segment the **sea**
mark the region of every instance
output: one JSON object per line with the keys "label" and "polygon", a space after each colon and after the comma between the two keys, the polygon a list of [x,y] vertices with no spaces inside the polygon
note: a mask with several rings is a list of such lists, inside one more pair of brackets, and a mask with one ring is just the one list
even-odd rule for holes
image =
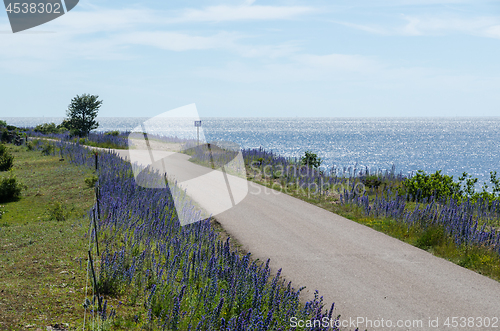
{"label": "sea", "polygon": [[[263,148],[285,156],[300,157],[307,151],[315,152],[323,161],[322,165],[327,168],[334,166],[339,169],[368,169],[372,172],[394,168],[405,175],[421,170],[431,173],[441,169],[443,174],[452,175],[456,180],[464,171],[477,178],[480,186],[485,181],[489,182],[490,171],[500,171],[500,117],[412,118],[267,118],[260,117],[246,118],[213,118],[202,118],[200,138],[206,141],[228,141],[239,144],[242,148]],[[97,118],[99,125],[98,132],[111,130],[130,131],[141,127],[141,123],[147,122],[148,118],[133,117]],[[191,121],[187,125],[165,122],[153,127],[147,128],[148,132],[185,138],[196,138],[196,128]],[[2,117],[8,124],[24,127],[32,127],[42,123],[60,123],[64,118],[42,118]]]}

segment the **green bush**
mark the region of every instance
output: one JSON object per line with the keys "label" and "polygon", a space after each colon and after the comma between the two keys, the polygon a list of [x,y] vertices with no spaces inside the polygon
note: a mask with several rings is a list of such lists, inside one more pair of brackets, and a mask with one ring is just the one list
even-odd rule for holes
{"label": "green bush", "polygon": [[120,132],[116,130],[114,131],[106,132],[105,135],[116,136],[117,136],[121,133]]}
{"label": "green bush", "polygon": [[65,221],[67,216],[67,212],[65,210],[63,206],[60,202],[56,202],[50,206],[47,210],[48,216],[48,220],[55,221]]}
{"label": "green bush", "polygon": [[2,128],[0,140],[2,142],[7,142],[9,139],[9,130],[5,129],[7,128]]}
{"label": "green bush", "polygon": [[52,154],[54,150],[54,146],[51,144],[46,144],[42,149],[42,154],[46,156],[47,156]]}
{"label": "green bush", "polygon": [[22,190],[26,187],[18,182],[16,177],[11,173],[8,176],[0,179],[0,203],[3,202],[13,201],[19,199],[21,195]]}
{"label": "green bush", "polygon": [[300,159],[302,165],[306,165],[310,167],[317,168],[321,165],[322,161],[317,155],[311,151],[306,151],[304,156]]}
{"label": "green bush", "polygon": [[94,188],[97,181],[98,181],[98,177],[94,175],[90,176],[85,178],[85,182],[89,188]]}
{"label": "green bush", "polygon": [[2,127],[6,127],[7,126],[7,122],[3,120],[0,120],[0,129]]}
{"label": "green bush", "polygon": [[382,183],[382,181],[380,177],[376,175],[369,175],[362,179],[363,184],[367,186],[368,187],[377,189]]}
{"label": "green bush", "polygon": [[2,144],[0,144],[0,171],[7,171],[11,169],[13,165],[13,161],[14,157],[8,150],[6,146]]}
{"label": "green bush", "polygon": [[438,199],[441,198],[457,197],[461,195],[461,191],[460,184],[453,181],[453,176],[442,175],[440,170],[433,174],[428,175],[423,170],[418,170],[414,176],[407,179],[402,183],[408,194],[412,196],[412,200],[416,201],[433,196]]}
{"label": "green bush", "polygon": [[57,125],[54,123],[45,123],[37,125],[34,130],[35,132],[39,132],[45,134],[57,134],[66,132],[69,129],[65,126],[67,125],[67,121],[66,120],[61,123],[61,124]]}
{"label": "green bush", "polygon": [[39,132],[44,134],[48,134],[52,133],[55,134],[59,132],[55,123],[44,123],[36,126],[34,130],[35,132]]}
{"label": "green bush", "polygon": [[27,150],[31,151],[35,149],[35,143],[31,141],[28,141],[27,145],[26,143]]}
{"label": "green bush", "polygon": [[473,178],[465,172],[459,177],[458,182],[453,182],[453,176],[442,175],[440,171],[429,175],[420,169],[416,175],[403,181],[402,185],[405,191],[400,193],[406,193],[410,195],[413,201],[418,201],[433,196],[438,199],[443,198],[452,198],[460,202],[469,199],[474,203],[479,199],[488,200],[491,205],[494,200],[500,199],[500,179],[497,178],[497,171],[490,171],[490,181],[492,185],[492,192],[488,192],[489,186],[484,182],[481,192],[475,192],[475,186],[478,181],[478,178]]}

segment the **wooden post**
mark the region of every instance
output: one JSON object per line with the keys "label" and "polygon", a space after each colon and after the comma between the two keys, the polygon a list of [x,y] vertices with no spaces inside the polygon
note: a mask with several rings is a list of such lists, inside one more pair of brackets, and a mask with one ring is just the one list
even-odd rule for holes
{"label": "wooden post", "polygon": [[101,303],[101,299],[99,293],[94,269],[93,264],[92,256],[90,251],[89,249],[88,254],[90,263],[93,277],[94,289],[95,295],[97,296],[98,300],[98,311],[102,311]]}
{"label": "wooden post", "polygon": [[96,247],[97,251],[97,255],[100,256],[98,241],[98,231],[97,224],[96,220],[95,209],[93,209],[93,220],[95,235]]}
{"label": "wooden post", "polygon": [[97,213],[97,219],[99,220],[101,219],[100,214],[100,193],[99,186],[96,186],[95,190],[96,194]]}

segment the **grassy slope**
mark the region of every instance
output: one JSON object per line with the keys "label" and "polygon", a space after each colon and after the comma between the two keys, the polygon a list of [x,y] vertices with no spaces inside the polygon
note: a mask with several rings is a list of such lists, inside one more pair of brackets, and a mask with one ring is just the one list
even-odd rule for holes
{"label": "grassy slope", "polygon": [[[86,255],[88,240],[84,236],[88,226],[82,216],[90,209],[93,203],[93,190],[86,186],[83,179],[91,173],[88,169],[71,165],[66,161],[59,161],[59,157],[43,156],[38,152],[26,151],[24,147],[9,146],[15,157],[14,172],[19,180],[27,186],[20,201],[1,204],[6,212],[0,220],[0,329],[25,329],[27,325],[45,328],[45,326],[63,323],[67,323],[73,326],[80,323],[83,316],[82,305],[84,298]],[[65,221],[50,220],[50,210],[57,201],[63,205],[67,216]]]}

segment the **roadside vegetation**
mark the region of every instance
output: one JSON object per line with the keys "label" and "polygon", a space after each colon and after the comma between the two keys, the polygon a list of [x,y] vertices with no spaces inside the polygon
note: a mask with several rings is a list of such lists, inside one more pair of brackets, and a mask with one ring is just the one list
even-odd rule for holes
{"label": "roadside vegetation", "polygon": [[72,136],[69,131],[62,133],[43,133],[30,129],[26,130],[26,135],[32,139],[51,139],[64,142],[88,146],[110,149],[128,149],[128,133],[116,133],[118,131],[89,133],[87,136],[83,137]]}
{"label": "roadside vegetation", "polygon": [[[476,190],[478,180],[465,173],[456,180],[451,176],[443,174],[439,171],[429,174],[421,171],[409,176],[396,173],[395,169],[371,173],[367,168],[321,168],[322,160],[313,151],[306,151],[301,158],[288,158],[260,149],[242,150],[247,178],[268,187],[306,201],[382,232],[474,271],[500,281],[500,179],[495,171],[490,172],[490,183],[484,183],[481,190]],[[193,157],[189,161],[215,169],[224,166],[226,172],[237,175],[241,173],[241,169],[230,169],[238,162],[231,162],[237,155],[235,148],[220,147],[215,144],[203,144],[196,146],[196,142],[186,142],[183,151]]]}
{"label": "roadside vegetation", "polygon": [[[1,205],[0,236],[1,263],[9,266],[0,272],[0,289],[2,293],[1,328],[44,328],[48,325],[81,329],[85,320],[85,329],[205,330],[226,328],[235,329],[277,330],[288,327],[291,316],[308,321],[325,317],[334,319],[332,307],[324,307],[320,296],[304,304],[300,299],[301,288],[294,288],[290,282],[280,277],[280,272],[272,273],[266,261],[253,260],[250,253],[240,252],[214,220],[207,220],[181,227],[171,195],[184,195],[183,191],[147,189],[137,185],[130,164],[109,153],[98,152],[99,169],[95,172],[95,153],[80,145],[34,138],[26,146],[6,147],[14,156],[14,173],[25,188],[16,200]],[[146,181],[165,180],[160,176],[146,170],[143,174]],[[188,202],[181,212],[197,217]],[[88,254],[90,248],[96,280],[94,284]],[[98,188],[99,203],[94,203],[94,188]],[[92,226],[95,214],[97,227]]]}
{"label": "roadside vegetation", "polygon": [[[64,270],[86,279],[89,264],[85,257],[88,247],[83,243],[85,234],[89,235],[97,282],[89,281],[90,293],[86,296],[77,291],[81,284],[71,286],[72,298],[79,302],[65,320],[82,324],[82,311],[87,319],[86,328],[121,329],[201,329],[272,329],[287,328],[291,316],[305,319],[335,318],[319,296],[304,305],[300,303],[300,292],[278,274],[272,274],[266,262],[252,260],[250,255],[239,251],[212,219],[181,227],[177,218],[177,211],[197,217],[188,202],[182,211],[174,209],[172,196],[185,194],[182,190],[169,191],[143,188],[136,184],[130,164],[109,153],[98,152],[99,170],[94,173],[95,155],[79,144],[33,139],[24,147],[6,147],[14,157],[14,174],[24,188],[20,197],[0,208],[2,214],[0,236],[3,240],[12,223],[30,230],[35,225],[21,217],[8,220],[15,204],[29,203],[20,208],[42,208],[33,212],[24,212],[23,217],[31,216],[36,224],[56,224],[52,227],[71,225],[71,229],[61,230],[76,233],[74,248],[61,259]],[[286,158],[261,149],[242,150],[249,179],[314,204],[385,233],[465,267],[500,281],[500,183],[495,172],[491,173],[490,186],[483,185],[483,191],[475,191],[477,180],[464,173],[457,181],[439,172],[430,175],[420,171],[412,176],[403,176],[393,170],[371,173],[366,169],[339,168],[321,169],[321,159],[311,151],[296,159]],[[15,167],[18,161],[31,157],[35,160],[51,160],[62,169],[78,169],[78,191],[80,195],[88,194],[85,206],[61,200],[34,205],[27,202],[30,197],[46,197],[33,192],[33,171],[23,174]],[[210,146],[191,147],[186,152],[193,156],[193,161],[212,167],[220,166],[237,155],[232,149]],[[157,174],[147,170],[142,172],[142,182],[164,180]],[[99,188],[99,203],[89,212],[95,186]],[[29,232],[21,235],[28,243],[41,241]],[[34,317],[26,315],[14,323],[30,323]],[[97,236],[94,227],[89,227],[96,212]],[[11,256],[8,261],[23,261],[20,256]],[[27,265],[17,265],[14,270],[25,270]],[[82,261],[83,267],[77,270],[75,261]],[[61,186],[61,177],[52,171],[50,176],[57,177]],[[120,133],[103,136],[119,138]],[[0,249],[5,249],[9,243],[1,243]],[[46,249],[47,257],[56,252]],[[79,221],[77,215],[88,215]],[[38,184],[37,192],[46,185]],[[46,234],[53,242],[59,240]],[[20,272],[17,282],[25,275]],[[97,256],[97,242],[101,252]],[[63,166],[67,162],[76,164]]]}
{"label": "roadside vegetation", "polygon": [[465,173],[456,180],[440,171],[430,174],[420,171],[410,176],[406,176],[396,173],[394,168],[388,171],[370,173],[368,169],[340,168],[321,169],[317,156],[308,150],[302,158],[286,158],[261,149],[243,150],[248,178],[263,185],[306,201],[382,232],[484,275],[500,281],[500,182],[495,171],[490,172],[490,183],[484,183],[480,191],[475,190],[477,179]]}

